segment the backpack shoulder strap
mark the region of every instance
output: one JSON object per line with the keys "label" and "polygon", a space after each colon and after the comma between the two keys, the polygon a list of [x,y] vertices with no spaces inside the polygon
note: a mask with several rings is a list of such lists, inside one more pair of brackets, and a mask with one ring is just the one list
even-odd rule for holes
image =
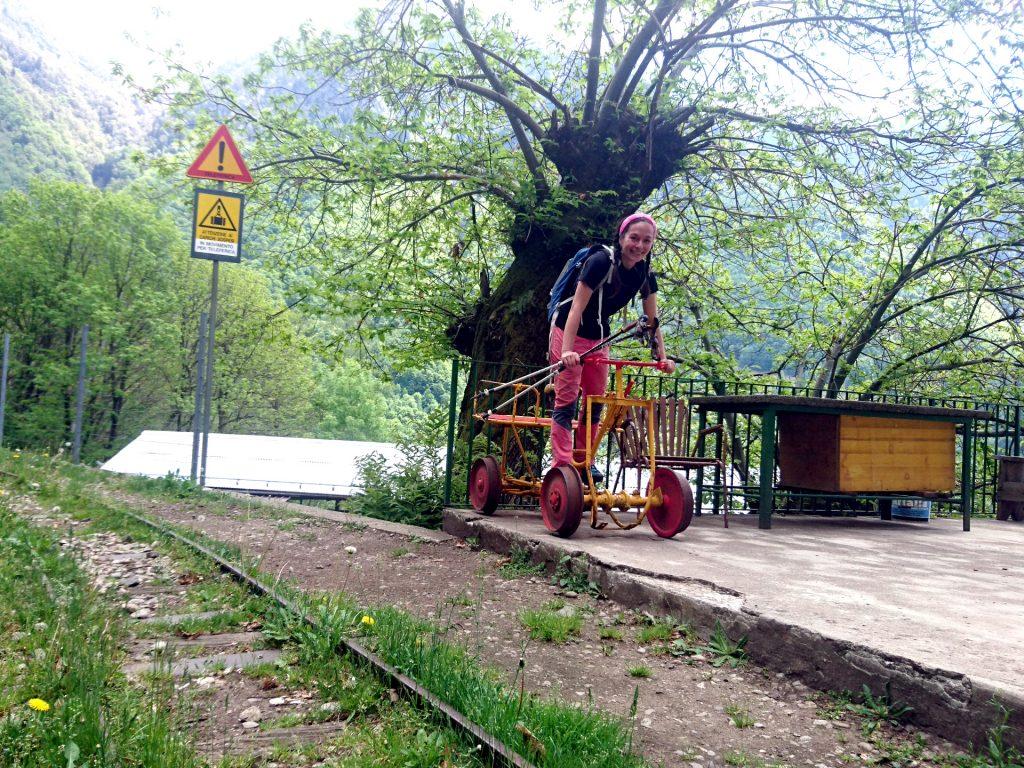
{"label": "backpack shoulder strap", "polygon": [[603,291],[605,285],[610,279],[616,266],[613,250],[607,246],[600,246],[607,254],[609,258],[609,267],[604,277],[597,288],[598,296],[598,321],[603,339],[608,336],[607,329],[605,329],[603,319]]}

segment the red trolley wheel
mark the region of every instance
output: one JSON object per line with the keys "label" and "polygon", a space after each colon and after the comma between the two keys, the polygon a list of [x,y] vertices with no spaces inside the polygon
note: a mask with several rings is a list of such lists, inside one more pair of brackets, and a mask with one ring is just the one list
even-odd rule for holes
{"label": "red trolley wheel", "polygon": [[649,509],[647,519],[655,533],[660,537],[669,538],[686,529],[692,521],[694,508],[694,498],[688,481],[682,473],[666,468],[656,468],[652,489],[660,487],[662,495],[662,505]]}
{"label": "red trolley wheel", "polygon": [[578,472],[571,466],[560,466],[551,469],[546,475],[542,483],[540,500],[543,520],[547,529],[561,537],[569,537],[576,531],[582,518],[583,502],[583,484]]}
{"label": "red trolley wheel", "polygon": [[472,507],[485,515],[491,515],[497,508],[501,490],[501,477],[498,461],[492,456],[488,455],[475,461],[471,468],[469,486],[469,496]]}

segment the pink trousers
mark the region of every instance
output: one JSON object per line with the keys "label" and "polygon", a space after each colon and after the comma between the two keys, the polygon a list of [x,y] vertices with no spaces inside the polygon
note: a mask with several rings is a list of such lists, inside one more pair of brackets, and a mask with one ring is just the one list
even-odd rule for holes
{"label": "pink trousers", "polygon": [[[578,452],[577,459],[582,461],[588,427],[593,440],[597,433],[600,409],[596,407],[592,411],[593,424],[585,424],[585,404],[587,395],[603,395],[606,391],[609,367],[608,362],[609,355],[607,347],[588,356],[582,365],[560,371],[554,379],[555,403],[552,417],[551,444],[554,467],[572,464],[573,457],[573,436],[571,424],[576,411],[576,400],[581,388],[583,397],[581,401],[583,408],[576,431],[575,446]],[[553,364],[561,360],[563,330],[552,324],[549,340],[549,361]],[[596,345],[598,341],[576,337],[573,350],[581,354]]]}

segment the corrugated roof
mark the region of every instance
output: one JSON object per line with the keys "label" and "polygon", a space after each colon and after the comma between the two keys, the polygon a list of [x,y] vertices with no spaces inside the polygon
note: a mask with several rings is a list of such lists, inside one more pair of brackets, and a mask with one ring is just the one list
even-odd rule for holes
{"label": "corrugated roof", "polygon": [[[383,455],[392,468],[400,466],[402,455],[394,444],[384,443],[210,433],[206,479],[207,487],[268,495],[344,498],[359,490],[356,460],[373,452]],[[191,469],[192,433],[147,430],[104,464],[102,468],[109,471],[158,478],[169,474],[187,478]]]}

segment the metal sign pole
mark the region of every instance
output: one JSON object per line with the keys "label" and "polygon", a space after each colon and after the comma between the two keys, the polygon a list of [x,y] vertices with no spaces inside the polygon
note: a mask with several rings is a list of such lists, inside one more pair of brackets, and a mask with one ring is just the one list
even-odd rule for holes
{"label": "metal sign pole", "polygon": [[208,316],[206,312],[202,312],[199,323],[197,349],[196,387],[193,418],[193,436],[190,475],[190,479],[193,483],[197,480],[200,443],[202,436],[202,422],[205,375],[205,350]]}
{"label": "metal sign pole", "polygon": [[3,343],[2,372],[0,372],[0,446],[3,445],[5,413],[7,394],[7,381],[9,362],[10,334],[5,332]]}
{"label": "metal sign pole", "polygon": [[83,425],[83,416],[85,396],[85,386],[89,325],[85,324],[82,328],[78,382],[77,387],[76,412],[73,429],[72,463],[78,464],[80,460]]}
{"label": "metal sign pole", "polygon": [[[205,485],[209,443],[214,378],[215,332],[217,317],[219,262],[223,259],[237,264],[241,260],[244,198],[241,194],[223,191],[225,181],[247,184],[253,183],[253,179],[226,126],[221,125],[186,172],[189,177],[217,180],[217,191],[195,189],[194,195],[191,257],[213,260],[210,308],[208,322],[204,381],[203,385],[202,444],[199,471],[199,485]],[[195,455],[193,451],[192,471],[195,476]]]}
{"label": "metal sign pole", "polygon": [[218,293],[219,271],[219,261],[214,260],[213,265],[211,285],[211,299],[208,323],[208,337],[206,349],[206,372],[204,384],[204,401],[203,436],[199,484],[204,485],[206,481],[206,474],[211,416],[211,397],[214,381],[214,347]]}

